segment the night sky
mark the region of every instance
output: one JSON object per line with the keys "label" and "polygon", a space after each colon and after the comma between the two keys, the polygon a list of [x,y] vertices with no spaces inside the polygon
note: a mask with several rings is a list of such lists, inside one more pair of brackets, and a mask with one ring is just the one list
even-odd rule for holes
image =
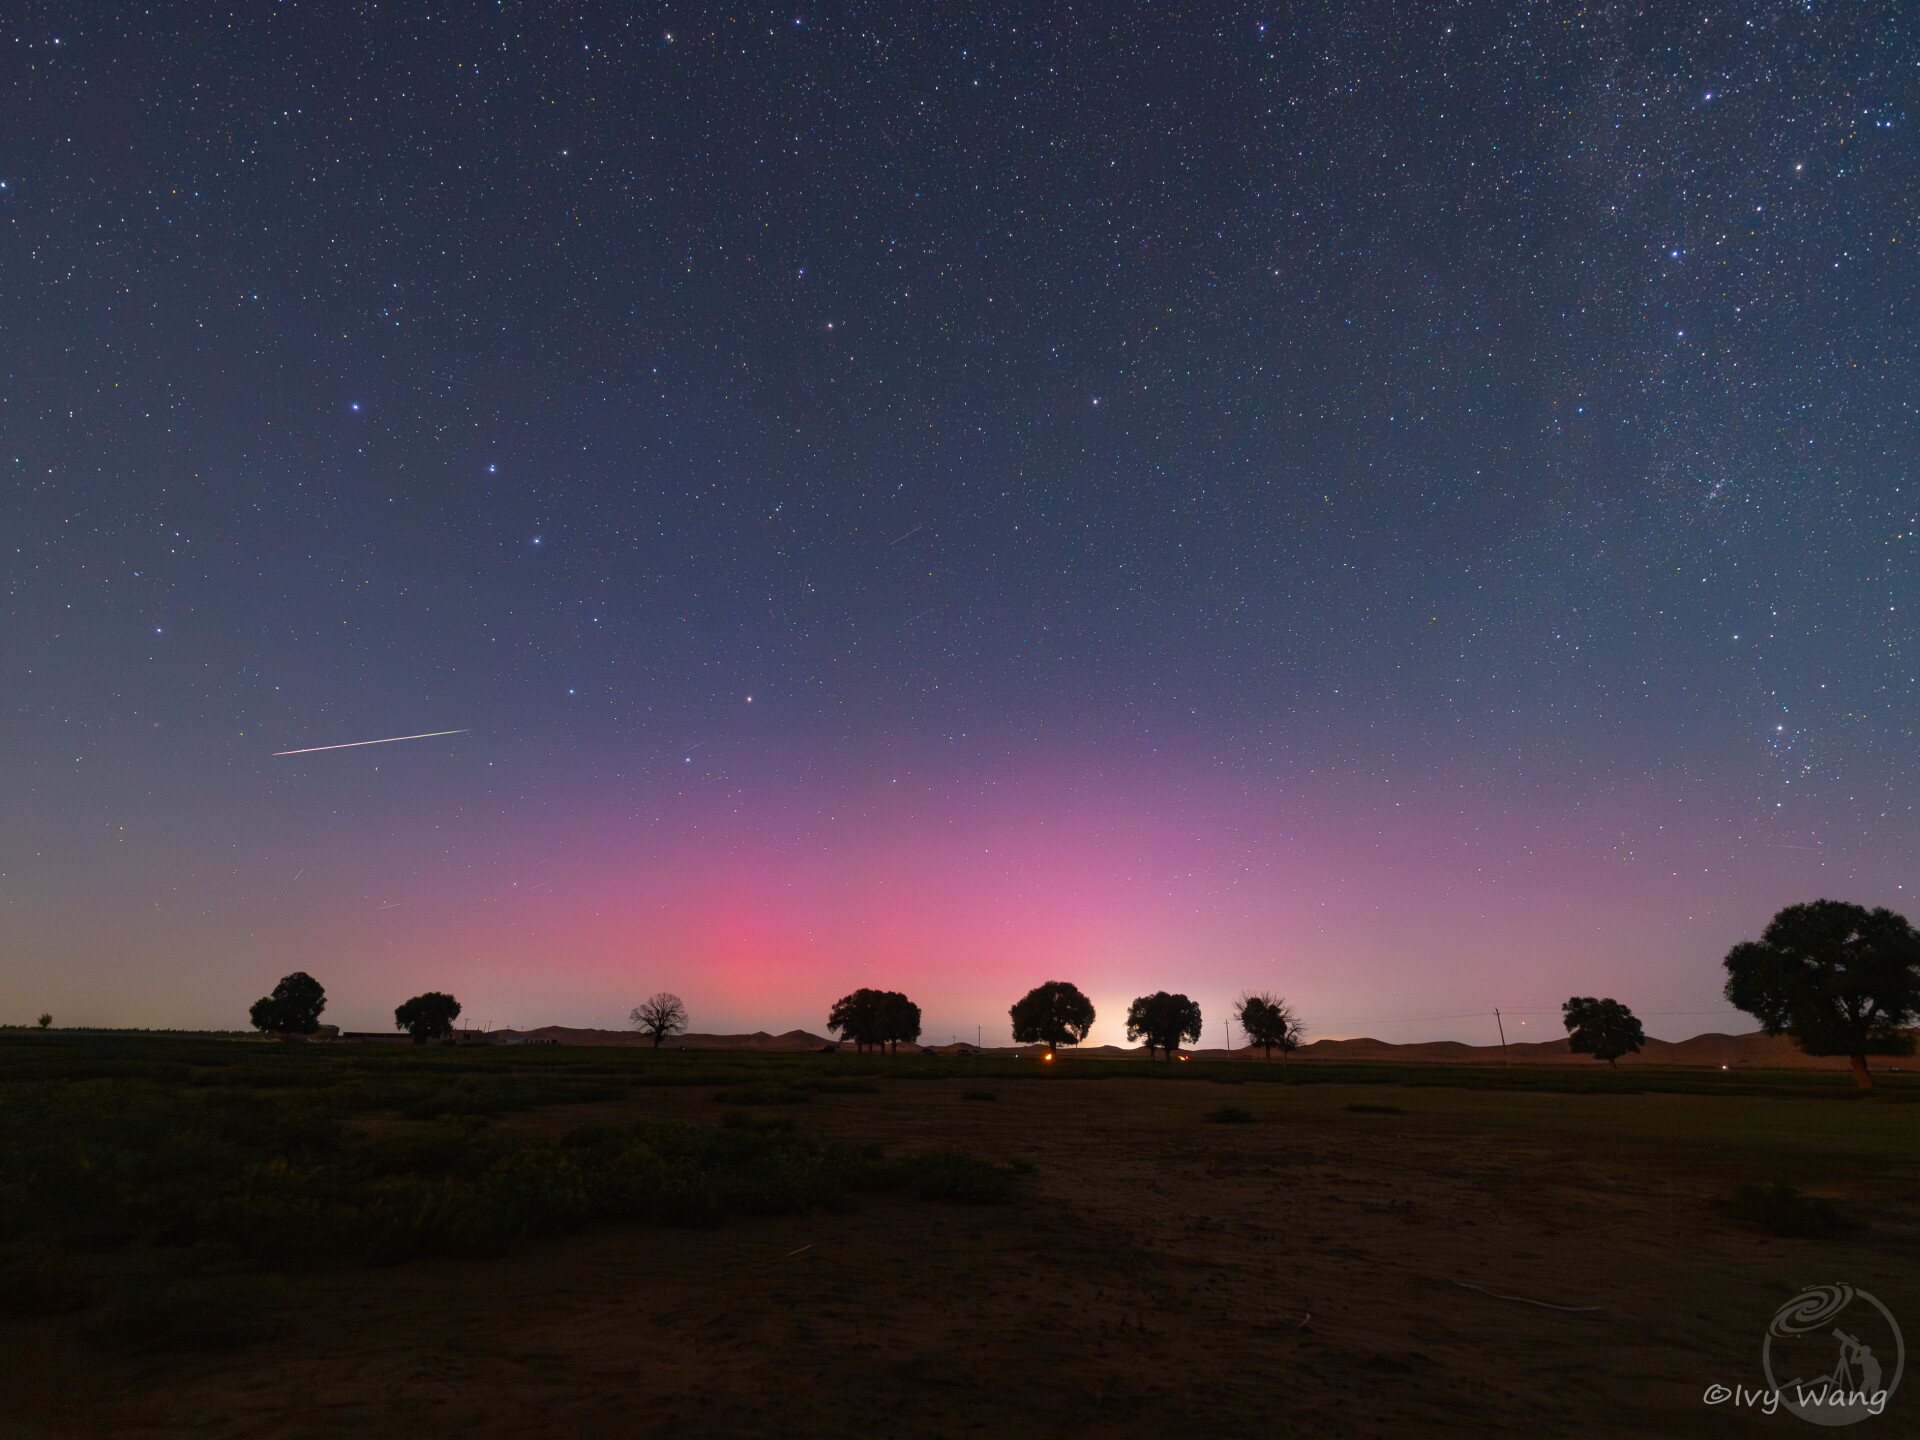
{"label": "night sky", "polygon": [[[328,1021],[374,1029],[420,989],[452,990],[474,1023],[618,1025],[654,989],[684,995],[696,1030],[823,1028],[829,1002],[862,983],[908,991],[934,1040],[1006,1037],[1008,1004],[1043,979],[1076,980],[1114,1042],[1130,996],[1165,987],[1201,1000],[1212,1045],[1234,992],[1267,987],[1297,1001],[1312,1033],[1437,1038],[1554,1038],[1569,993],[1617,995],[1664,1037],[1754,1026],[1720,1001],[1720,957],[1784,904],[1824,896],[1920,912],[1916,689],[1920,17],[1902,3],[1179,6],[288,4],[14,6],[0,43],[0,1020],[243,1028],[248,1004],[297,967],[329,987]],[[295,756],[273,752],[454,728],[463,735]]]}

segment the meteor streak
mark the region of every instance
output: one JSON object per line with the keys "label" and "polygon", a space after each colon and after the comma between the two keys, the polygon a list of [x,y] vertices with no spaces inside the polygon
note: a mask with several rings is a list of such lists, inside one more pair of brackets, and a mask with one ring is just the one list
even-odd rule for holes
{"label": "meteor streak", "polygon": [[380,739],[317,747],[310,747],[282,752],[272,752],[275,757],[363,746],[466,733],[471,733],[470,729],[457,729],[441,732],[429,732],[422,734]]}

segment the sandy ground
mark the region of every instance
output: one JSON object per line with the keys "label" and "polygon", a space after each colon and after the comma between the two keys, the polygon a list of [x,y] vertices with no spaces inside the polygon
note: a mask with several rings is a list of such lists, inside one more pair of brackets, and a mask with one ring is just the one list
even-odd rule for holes
{"label": "sandy ground", "polygon": [[[807,1132],[908,1148],[950,1147],[1036,1165],[1013,1205],[971,1208],[891,1196],[864,1198],[855,1214],[731,1222],[716,1233],[610,1228],[528,1246],[499,1262],[425,1262],[304,1282],[295,1332],[233,1355],[112,1359],[87,1346],[70,1319],[6,1325],[0,1383],[7,1433],[18,1436],[783,1436],[1164,1435],[1173,1430],[1260,1436],[1666,1436],[1796,1432],[1800,1421],[1702,1404],[1707,1384],[1759,1383],[1758,1347],[1775,1306],[1810,1282],[1842,1280],[1872,1291],[1920,1336],[1920,1105],[1666,1096],[1566,1096],[1407,1088],[1078,1081],[998,1082],[994,1103],[963,1100],[963,1081],[887,1081],[877,1096],[825,1096],[792,1111]],[[1724,1219],[1710,1203],[1740,1180],[1777,1178],[1830,1197],[1866,1226],[1837,1240],[1782,1241]],[[723,1109],[705,1091],[665,1091],[523,1116],[512,1122],[562,1130],[586,1120],[673,1113],[713,1124]],[[1860,1434],[1915,1434],[1920,1376]],[[1230,1103],[1254,1112],[1256,1124],[1204,1124],[1205,1112]],[[1354,1113],[1349,1104],[1398,1106],[1404,1114]]]}

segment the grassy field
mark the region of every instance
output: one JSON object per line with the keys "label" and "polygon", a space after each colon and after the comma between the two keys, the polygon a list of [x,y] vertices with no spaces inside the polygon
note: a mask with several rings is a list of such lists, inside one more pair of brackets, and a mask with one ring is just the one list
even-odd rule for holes
{"label": "grassy field", "polygon": [[[1228,1434],[1737,1434],[1801,1422],[1701,1402],[1708,1384],[1759,1384],[1759,1346],[1775,1307],[1809,1283],[1843,1280],[1870,1291],[1920,1334],[1920,1077],[1887,1076],[1878,1095],[1859,1098],[1845,1074],[1453,1066],[901,1058],[524,1047],[308,1046],[204,1038],[0,1034],[0,1387],[11,1432],[29,1436],[458,1433],[580,1436],[1080,1433],[1143,1435],[1196,1425]],[[1867,1432],[1908,1433],[1920,1405],[1904,1388]]]}

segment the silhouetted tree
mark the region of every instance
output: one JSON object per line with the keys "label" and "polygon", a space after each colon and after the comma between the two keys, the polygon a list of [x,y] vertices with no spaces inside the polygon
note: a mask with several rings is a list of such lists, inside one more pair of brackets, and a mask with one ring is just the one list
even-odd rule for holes
{"label": "silhouetted tree", "polygon": [[1848,1056],[1858,1087],[1873,1088],[1865,1056],[1911,1054],[1915,1038],[1904,1030],[1920,1015],[1920,936],[1903,916],[1884,908],[1867,909],[1850,903],[1819,900],[1783,908],[1773,917],[1759,941],[1734,945],[1723,962],[1729,977],[1724,992],[1730,1004],[1757,1017],[1767,1035],[1790,1034],[1807,1055]]}
{"label": "silhouetted tree", "polygon": [[830,1012],[828,1028],[841,1034],[843,1040],[852,1040],[859,1051],[885,1043],[887,1028],[887,992],[863,987],[835,1002]]}
{"label": "silhouetted tree", "polygon": [[1069,982],[1049,981],[1031,990],[1010,1008],[1013,1040],[1021,1044],[1042,1043],[1053,1049],[1083,1041],[1096,1019],[1093,1003],[1075,986]]}
{"label": "silhouetted tree", "polygon": [[921,1033],[922,1020],[920,1007],[901,992],[883,992],[883,1038],[890,1044],[892,1052],[897,1054],[898,1044],[904,1041],[910,1043],[918,1039]]}
{"label": "silhouetted tree", "polygon": [[51,1014],[43,1012],[38,1018],[36,1023],[38,1028],[45,1030],[50,1027],[52,1018]]}
{"label": "silhouetted tree", "polygon": [[1282,1050],[1284,1064],[1288,1063],[1291,1051],[1302,1043],[1304,1027],[1293,1007],[1283,999],[1265,992],[1243,994],[1236,1002],[1238,1020],[1249,1043],[1264,1048],[1268,1064],[1275,1048]]}
{"label": "silhouetted tree", "polygon": [[1617,1069],[1617,1057],[1642,1050],[1645,1038],[1641,1023],[1625,1005],[1611,998],[1576,997],[1563,1004],[1563,1022],[1569,1033],[1570,1047],[1574,1053],[1588,1053]]}
{"label": "silhouetted tree", "polygon": [[251,1007],[250,1018],[255,1028],[264,1032],[284,1034],[313,1034],[317,1029],[320,1015],[326,1004],[324,988],[306,972],[295,972],[282,978],[270,995],[262,998]]}
{"label": "silhouetted tree", "polygon": [[635,1027],[651,1036],[653,1047],[657,1048],[667,1036],[686,1032],[688,1017],[684,1004],[678,996],[668,992],[658,992],[630,1011],[630,1020]]}
{"label": "silhouetted tree", "polygon": [[1172,994],[1162,991],[1152,995],[1135,998],[1128,1010],[1126,1033],[1129,1040],[1145,1039],[1151,1060],[1155,1047],[1166,1051],[1169,1063],[1181,1040],[1197,1042],[1202,1033],[1202,1014],[1198,1004],[1182,994]]}
{"label": "silhouetted tree", "polygon": [[433,1039],[446,1038],[452,1034],[453,1022],[461,1012],[462,1006],[453,996],[440,992],[427,992],[410,999],[395,1009],[395,1028],[408,1030],[415,1044],[424,1044]]}

